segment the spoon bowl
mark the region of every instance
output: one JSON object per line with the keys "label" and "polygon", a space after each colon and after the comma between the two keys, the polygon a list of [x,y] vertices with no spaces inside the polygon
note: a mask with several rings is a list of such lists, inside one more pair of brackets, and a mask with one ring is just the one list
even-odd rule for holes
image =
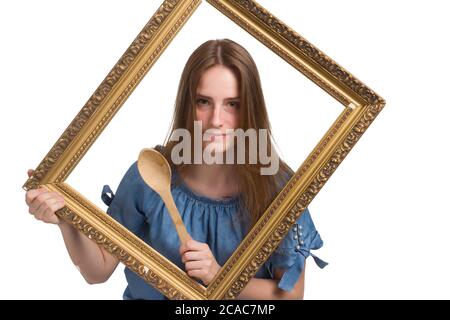
{"label": "spoon bowl", "polygon": [[186,229],[172,196],[170,188],[171,186],[171,172],[170,165],[162,154],[153,149],[145,148],[140,152],[137,164],[139,173],[146,184],[156,192],[159,194],[166,206],[180,238],[181,243],[183,244],[191,239],[191,238]]}

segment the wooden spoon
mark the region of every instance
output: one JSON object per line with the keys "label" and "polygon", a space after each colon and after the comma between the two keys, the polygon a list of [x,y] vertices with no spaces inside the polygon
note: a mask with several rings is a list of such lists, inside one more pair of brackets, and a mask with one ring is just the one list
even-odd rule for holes
{"label": "wooden spoon", "polygon": [[140,153],[137,164],[139,173],[147,185],[160,195],[168,210],[182,244],[185,244],[191,238],[186,229],[172,196],[170,187],[171,183],[171,172],[170,165],[162,154],[153,149],[144,148]]}

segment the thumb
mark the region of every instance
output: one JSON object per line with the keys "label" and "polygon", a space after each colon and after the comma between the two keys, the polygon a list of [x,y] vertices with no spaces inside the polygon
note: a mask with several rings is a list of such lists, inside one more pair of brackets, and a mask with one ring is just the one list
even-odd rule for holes
{"label": "thumb", "polygon": [[29,169],[27,172],[29,178],[30,177],[33,175],[34,171],[33,169]]}

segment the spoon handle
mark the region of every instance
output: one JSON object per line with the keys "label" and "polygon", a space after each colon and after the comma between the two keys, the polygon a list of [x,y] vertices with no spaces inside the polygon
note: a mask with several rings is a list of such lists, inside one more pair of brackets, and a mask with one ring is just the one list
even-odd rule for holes
{"label": "spoon handle", "polygon": [[185,244],[187,241],[191,239],[191,237],[187,231],[177,208],[173,199],[172,195],[165,192],[162,198],[169,212],[171,218],[175,226],[177,232],[179,236],[181,243],[181,244]]}

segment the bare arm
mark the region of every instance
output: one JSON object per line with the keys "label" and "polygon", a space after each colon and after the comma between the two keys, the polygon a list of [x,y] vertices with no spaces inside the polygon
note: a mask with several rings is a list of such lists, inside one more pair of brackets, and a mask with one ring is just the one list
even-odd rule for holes
{"label": "bare arm", "polygon": [[278,282],[281,278],[284,273],[284,271],[280,269],[276,269],[275,272],[274,279],[266,279],[252,278],[246,286],[242,291],[238,297],[238,299],[243,300],[292,300],[303,299],[304,293],[304,287],[305,275],[306,263],[305,267],[299,279],[292,290],[288,292],[278,288]]}
{"label": "bare arm", "polygon": [[68,252],[73,262],[77,267],[82,275],[89,284],[102,283],[108,280],[119,263],[118,259],[102,248],[79,231],[74,228],[66,222],[59,224],[59,226]]}
{"label": "bare arm", "polygon": [[[65,206],[64,198],[59,193],[51,192],[45,188],[41,188],[27,191],[25,200],[29,208],[29,213],[33,215],[36,219],[48,223],[58,225],[61,231],[68,252],[73,262],[87,282],[91,284],[105,282],[112,274],[118,264],[118,259],[113,256],[79,231],[57,216],[55,212]],[[28,175],[32,176],[33,170],[28,170]]]}

